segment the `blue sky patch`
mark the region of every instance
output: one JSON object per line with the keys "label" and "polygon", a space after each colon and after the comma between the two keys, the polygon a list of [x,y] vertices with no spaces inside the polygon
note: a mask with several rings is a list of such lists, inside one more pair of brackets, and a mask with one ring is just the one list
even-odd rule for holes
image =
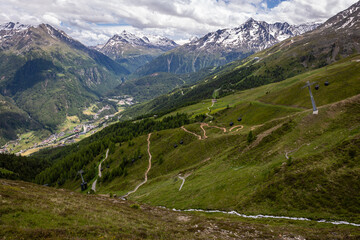
{"label": "blue sky patch", "polygon": [[267,5],[269,9],[273,8],[277,6],[282,2],[286,0],[266,0]]}

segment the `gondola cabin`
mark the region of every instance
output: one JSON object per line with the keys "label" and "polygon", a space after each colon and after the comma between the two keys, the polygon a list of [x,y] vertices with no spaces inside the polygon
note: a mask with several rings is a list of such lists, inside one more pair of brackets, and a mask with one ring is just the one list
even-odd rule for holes
{"label": "gondola cabin", "polygon": [[81,185],[81,191],[85,191],[87,188],[87,182],[82,182]]}

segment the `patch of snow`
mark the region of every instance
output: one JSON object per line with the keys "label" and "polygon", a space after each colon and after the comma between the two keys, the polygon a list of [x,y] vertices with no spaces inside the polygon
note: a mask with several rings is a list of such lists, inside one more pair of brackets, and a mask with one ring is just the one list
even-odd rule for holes
{"label": "patch of snow", "polygon": [[354,17],[350,17],[343,25],[338,28],[339,29],[344,28],[351,23],[355,24],[354,23],[353,21]]}

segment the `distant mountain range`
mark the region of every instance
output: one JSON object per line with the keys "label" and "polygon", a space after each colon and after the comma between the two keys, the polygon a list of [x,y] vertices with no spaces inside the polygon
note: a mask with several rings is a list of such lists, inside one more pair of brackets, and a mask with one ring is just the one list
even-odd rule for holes
{"label": "distant mountain range", "polygon": [[287,38],[299,35],[317,28],[320,24],[313,24],[291,25],[287,23],[279,23],[269,24],[263,21],[257,21],[251,18],[247,21],[238,27],[231,29],[224,29],[209,33],[199,39],[195,38],[191,42],[181,46],[158,57],[152,61],[140,68],[136,73],[141,76],[159,72],[184,73],[199,71],[197,70],[210,66],[218,66],[223,65],[234,60],[244,58],[256,52],[269,47]]}
{"label": "distant mountain range", "polygon": [[124,31],[120,34],[116,34],[111,38],[103,45],[98,45],[93,48],[103,53],[111,58],[116,61],[122,64],[132,71],[136,70],[139,67],[150,61],[154,58],[165,52],[170,50],[178,46],[174,41],[169,39],[165,37],[157,36],[152,35],[139,37],[129,32]]}

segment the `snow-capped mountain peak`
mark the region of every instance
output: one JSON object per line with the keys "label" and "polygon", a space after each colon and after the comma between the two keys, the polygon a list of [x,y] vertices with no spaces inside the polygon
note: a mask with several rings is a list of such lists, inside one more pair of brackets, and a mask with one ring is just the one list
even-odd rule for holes
{"label": "snow-capped mountain peak", "polygon": [[143,39],[148,39],[149,43],[155,46],[173,47],[176,47],[177,45],[174,41],[168,38],[156,35],[146,35],[148,36],[143,36]]}
{"label": "snow-capped mountain peak", "polygon": [[124,30],[124,31],[119,34],[114,35],[105,45],[104,47],[108,44],[114,45],[120,43],[118,42],[130,44],[134,46],[138,46],[159,47],[175,47],[176,43],[173,41],[165,37],[153,35],[142,36],[140,37]]}
{"label": "snow-capped mountain peak", "polygon": [[194,47],[212,52],[217,51],[221,48],[225,48],[225,51],[230,51],[238,49],[253,51],[259,51],[286,39],[314,29],[320,25],[318,24],[309,24],[311,25],[303,24],[298,26],[289,24],[285,22],[283,23],[278,22],[273,24],[269,24],[263,21],[257,21],[250,17],[246,22],[236,28],[228,29],[223,29],[207,34],[203,37],[195,41],[192,41],[186,45],[189,47]]}
{"label": "snow-capped mountain peak", "polygon": [[257,22],[251,17],[249,19],[244,22],[246,23]]}
{"label": "snow-capped mountain peak", "polygon": [[139,47],[149,48],[156,49],[160,49],[166,51],[171,49],[177,46],[175,42],[165,37],[153,35],[141,36],[141,37],[129,32],[124,31],[119,34],[115,34],[114,36],[110,38],[106,44],[99,46],[95,48],[103,52],[111,52],[118,51],[121,49],[132,47],[134,48]]}
{"label": "snow-capped mountain peak", "polygon": [[1,30],[8,31],[20,31],[28,29],[32,25],[28,25],[22,24],[18,22],[14,23],[15,22],[7,22],[9,23],[1,24],[0,25],[0,32]]}
{"label": "snow-capped mountain peak", "polygon": [[111,45],[111,46],[119,44],[124,44],[139,45],[143,45],[147,43],[142,39],[131,33],[125,31],[125,30],[119,34],[116,34],[111,38],[109,40],[105,45],[104,47],[107,45]]}
{"label": "snow-capped mountain peak", "polygon": [[[9,22],[8,23],[2,24],[0,26],[0,40],[8,39],[15,35],[18,35],[23,37],[28,33],[30,28],[35,27],[31,25],[28,25],[17,22],[18,23]],[[52,38],[56,38],[60,39],[65,40],[68,42],[73,42],[74,40],[61,30],[57,29],[54,27],[48,24],[41,24],[36,27],[36,28],[40,28],[42,29],[49,34]]]}
{"label": "snow-capped mountain peak", "polygon": [[21,33],[19,34],[23,34],[31,27],[33,26],[29,25],[22,24],[18,22],[14,23],[15,22],[7,22],[9,23],[0,24],[0,42],[5,41],[3,40],[8,39],[10,38],[16,34]]}

